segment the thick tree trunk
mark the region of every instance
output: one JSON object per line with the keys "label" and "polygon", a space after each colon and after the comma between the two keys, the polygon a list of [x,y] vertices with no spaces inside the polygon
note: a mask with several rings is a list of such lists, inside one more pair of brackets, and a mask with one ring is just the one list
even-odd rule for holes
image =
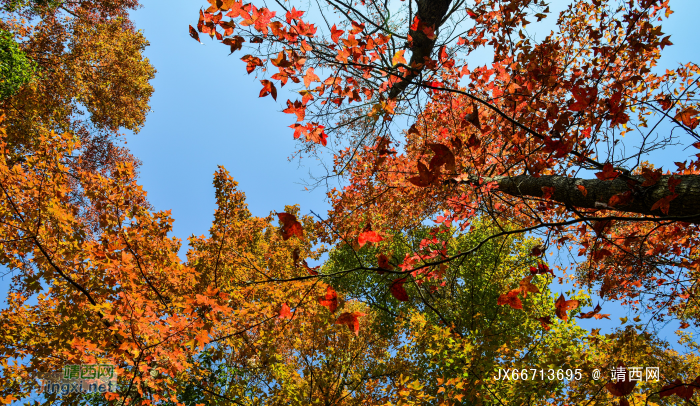
{"label": "thick tree trunk", "polygon": [[[435,33],[437,35],[442,20],[448,12],[451,0],[417,0],[418,11],[416,15],[422,23],[429,27],[434,27]],[[436,38],[431,40],[423,31],[418,31],[410,30],[409,33],[413,42],[413,46],[411,49],[412,55],[408,65],[415,66],[424,64],[424,57],[430,57],[434,48]],[[394,99],[403,92],[411,81],[420,74],[419,73],[422,68],[414,70],[391,88],[389,94],[389,98]],[[414,21],[409,21],[410,25]]]}
{"label": "thick tree trunk", "polygon": [[[670,208],[667,214],[663,214],[660,209],[651,210],[653,205],[661,199],[672,194],[668,186],[669,175],[662,176],[655,185],[647,187],[639,186],[631,201],[623,205],[618,205],[613,208],[608,206],[612,197],[630,190],[627,181],[619,179],[611,180],[585,179],[551,175],[536,177],[528,175],[520,175],[513,177],[504,177],[482,178],[481,182],[497,181],[499,187],[498,190],[513,196],[522,196],[543,197],[545,193],[542,188],[549,187],[554,189],[551,199],[558,202],[577,208],[596,209],[603,209],[610,208],[620,212],[635,213],[652,216],[667,217],[673,217],[691,223],[700,224],[700,175],[674,175],[682,181],[676,186],[675,191],[678,196],[670,202]],[[640,185],[644,181],[644,177],[632,175],[628,177],[638,180]],[[587,193],[584,195],[578,186],[584,186]]]}

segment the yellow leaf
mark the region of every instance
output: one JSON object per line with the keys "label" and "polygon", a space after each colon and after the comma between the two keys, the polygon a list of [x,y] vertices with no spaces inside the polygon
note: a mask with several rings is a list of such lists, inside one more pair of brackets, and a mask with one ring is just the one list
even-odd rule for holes
{"label": "yellow leaf", "polygon": [[396,53],[392,59],[392,63],[395,67],[398,63],[405,64],[407,63],[405,58],[404,57],[405,50],[401,50],[397,52]]}

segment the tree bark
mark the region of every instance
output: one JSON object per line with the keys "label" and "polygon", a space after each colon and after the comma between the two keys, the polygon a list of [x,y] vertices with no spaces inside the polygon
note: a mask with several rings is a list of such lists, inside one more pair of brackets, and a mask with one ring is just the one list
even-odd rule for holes
{"label": "tree bark", "polygon": [[[678,196],[670,202],[670,208],[667,214],[662,213],[659,208],[652,209],[653,205],[661,199],[672,194],[668,186],[669,175],[662,176],[656,184],[648,187],[640,187],[645,179],[640,176],[628,176],[640,182],[633,193],[631,201],[613,207],[609,206],[610,200],[613,196],[632,190],[626,181],[621,179],[607,180],[573,178],[555,175],[548,175],[537,177],[526,175],[519,175],[514,177],[503,176],[488,178],[481,178],[480,182],[497,182],[499,191],[514,196],[544,197],[545,193],[542,187],[550,187],[554,189],[551,200],[577,208],[594,209],[609,209],[625,213],[634,213],[651,216],[671,217],[677,220],[696,224],[700,224],[700,175],[673,175],[682,181],[675,187],[675,192]],[[579,185],[585,187],[586,195],[579,189]],[[474,178],[465,182],[473,182],[478,179]]]}
{"label": "tree bark", "polygon": [[[414,69],[400,81],[393,85],[389,92],[389,98],[393,99],[402,93],[413,79],[418,76],[424,63],[424,57],[430,57],[432,53],[437,38],[431,40],[424,32],[420,31],[409,30],[409,34],[413,42],[413,46],[411,49],[412,54],[409,62],[409,66],[416,66],[420,64],[421,68]],[[422,23],[429,27],[433,27],[436,35],[437,35],[442,20],[447,13],[452,0],[418,0],[417,5],[418,9],[416,15]],[[410,25],[414,21],[409,21]]]}

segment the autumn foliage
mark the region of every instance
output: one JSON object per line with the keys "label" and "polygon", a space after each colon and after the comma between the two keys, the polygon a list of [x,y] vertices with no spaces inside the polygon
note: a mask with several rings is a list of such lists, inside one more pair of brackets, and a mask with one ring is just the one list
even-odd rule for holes
{"label": "autumn foliage", "polygon": [[[307,4],[210,0],[187,29],[194,45],[209,37],[243,62],[241,68],[260,82],[260,92],[243,97],[268,97],[290,118],[289,135],[298,141],[300,155],[313,155],[326,164],[319,180],[342,185],[327,191],[332,210],[322,216],[280,203],[267,217],[253,217],[233,177],[221,166],[212,180],[217,206],[208,236],[190,236],[186,260],[178,256],[182,241],[172,236],[172,216],[152,209],[137,178],[138,160],[119,144],[121,130],[137,131],[144,124],[155,71],[142,53],[148,42],[127,18],[137,1],[75,2],[4,0],[1,28],[14,56],[25,62],[0,102],[0,262],[13,276],[6,306],[2,311],[0,402],[7,404],[28,398],[39,388],[43,374],[70,364],[113,364],[120,377],[118,388],[102,396],[43,394],[47,403],[76,404],[413,405],[578,404],[678,404],[696,401],[700,376],[699,347],[686,329],[699,326],[697,297],[700,196],[698,65],[691,62],[663,71],[656,67],[664,48],[673,44],[660,26],[672,11],[668,0],[590,0],[573,2],[555,17],[543,0],[406,1],[392,2],[329,0],[310,11]],[[613,306],[623,306],[634,322],[604,334],[576,323],[609,320]],[[580,370],[582,379],[536,376],[526,379],[496,379],[502,371],[552,370]],[[680,324],[678,347],[671,347],[652,327],[657,320]],[[659,380],[632,381],[631,366],[659,366]],[[549,35],[530,35],[525,28],[543,20],[557,25]],[[477,50],[492,56],[483,66],[473,62]],[[670,166],[658,152],[667,149],[678,159]]]}

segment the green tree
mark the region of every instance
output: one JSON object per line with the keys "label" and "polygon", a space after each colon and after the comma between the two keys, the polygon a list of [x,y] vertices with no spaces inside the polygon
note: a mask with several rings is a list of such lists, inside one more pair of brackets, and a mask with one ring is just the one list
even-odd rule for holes
{"label": "green tree", "polygon": [[36,64],[21,50],[19,46],[14,40],[11,33],[0,28],[0,100],[10,97],[17,93],[21,87],[30,81],[36,72]]}

